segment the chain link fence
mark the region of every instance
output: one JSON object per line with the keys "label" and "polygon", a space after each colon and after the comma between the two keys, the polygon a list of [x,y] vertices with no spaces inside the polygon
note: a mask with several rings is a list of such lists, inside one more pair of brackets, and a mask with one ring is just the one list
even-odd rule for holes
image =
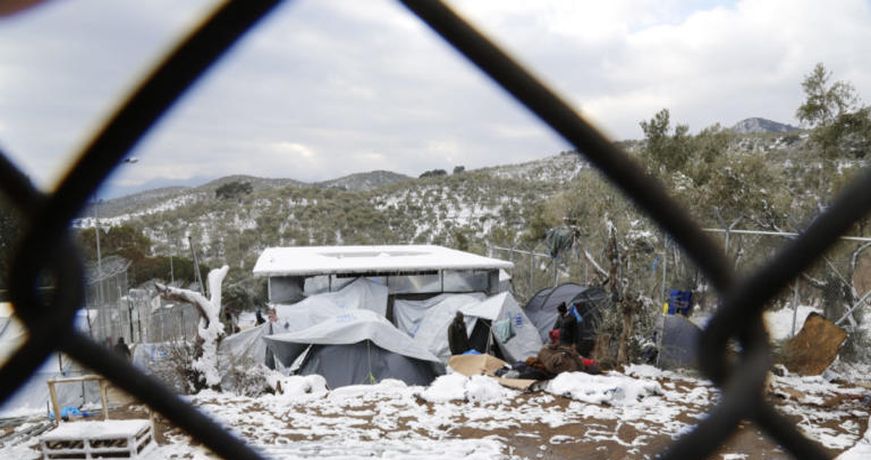
{"label": "chain link fence", "polygon": [[84,308],[87,310],[87,330],[92,339],[111,348],[122,337],[127,344],[144,343],[156,343],[194,340],[197,334],[198,314],[192,305],[175,303],[165,301],[152,289],[128,289],[128,278],[127,273],[130,263],[122,258],[115,256],[104,258],[99,267],[95,266],[88,269]]}
{"label": "chain link fence", "polygon": [[[771,359],[769,342],[761,320],[761,312],[803,272],[821,261],[820,257],[871,208],[871,174],[861,174],[803,233],[776,250],[764,263],[738,276],[732,261],[717,242],[702,230],[655,179],[648,176],[632,159],[580,117],[570,106],[440,1],[431,0],[404,0],[403,4],[454,48],[571,145],[667,233],[700,272],[716,295],[719,306],[703,332],[700,347],[700,370],[723,390],[719,402],[691,432],[681,435],[661,456],[668,459],[700,458],[710,455],[746,420],[751,421],[796,458],[826,458],[826,453],[764,399],[763,389]],[[50,193],[39,192],[5,154],[0,156],[0,188],[25,218],[28,231],[17,246],[9,277],[16,312],[30,330],[29,340],[0,368],[0,400],[7,400],[53,351],[61,351],[100,373],[222,457],[236,459],[261,458],[261,454],[184,401],[165,386],[72,327],[75,313],[84,303],[84,270],[69,230],[70,222],[79,214],[101,183],[166,112],[234,43],[274,8],[277,2],[248,0],[223,2],[155,67],[76,156],[75,164]],[[734,340],[741,345],[737,361],[726,356],[727,343]],[[36,289],[42,276],[50,278],[55,288],[50,293]]]}

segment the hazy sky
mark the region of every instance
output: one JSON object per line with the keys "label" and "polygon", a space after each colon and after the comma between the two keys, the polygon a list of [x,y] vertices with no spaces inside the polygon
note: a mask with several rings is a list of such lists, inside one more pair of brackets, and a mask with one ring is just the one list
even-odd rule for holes
{"label": "hazy sky", "polygon": [[[316,181],[376,168],[416,175],[431,168],[478,167],[537,159],[569,148],[396,2],[301,0],[284,4],[249,35],[187,95],[132,153],[141,161],[120,167],[103,196],[157,184],[193,182],[235,173]],[[795,124],[794,113],[802,98],[800,82],[816,62],[823,62],[837,78],[852,82],[866,101],[871,102],[871,6],[869,0],[623,1],[478,1],[455,1],[450,3],[571,101],[577,109],[615,139],[642,137],[638,123],[663,107],[695,131],[717,122],[727,126],[752,115]],[[40,185],[49,189],[67,166],[70,157],[133,84],[214,2],[187,0],[70,0],[53,2],[0,22],[0,146]]]}

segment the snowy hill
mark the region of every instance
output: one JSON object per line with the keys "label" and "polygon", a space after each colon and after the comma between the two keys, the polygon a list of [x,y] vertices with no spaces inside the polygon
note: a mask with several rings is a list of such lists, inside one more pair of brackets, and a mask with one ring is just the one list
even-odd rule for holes
{"label": "snowy hill", "polygon": [[798,131],[801,129],[790,125],[777,122],[763,118],[754,117],[742,120],[732,126],[731,130],[739,134],[764,133],[788,133]]}
{"label": "snowy hill", "polygon": [[[126,224],[142,231],[152,242],[151,255],[164,255],[186,248],[189,235],[200,250],[204,262],[211,265],[227,263],[244,271],[250,270],[258,254],[266,247],[300,245],[395,244],[436,244],[482,252],[486,244],[510,246],[519,242],[531,228],[542,205],[555,194],[566,189],[588,166],[587,162],[573,151],[559,154],[520,164],[495,166],[440,176],[415,178],[387,171],[354,174],[333,180],[310,184],[290,179],[267,179],[248,176],[228,176],[197,187],[159,189],[105,202],[100,207],[101,224],[108,226]],[[732,139],[731,148],[734,152],[769,153],[796,148],[802,141],[802,134],[746,134]],[[631,155],[637,155],[644,143],[637,141],[623,141],[619,145]],[[75,226],[93,227],[93,210],[87,210]]]}
{"label": "snowy hill", "polygon": [[350,191],[367,191],[412,179],[411,177],[401,174],[388,171],[378,170],[369,172],[353,174],[336,179],[317,183],[315,185],[326,188],[335,188]]}
{"label": "snowy hill", "polygon": [[[126,224],[141,229],[152,241],[154,254],[160,255],[186,244],[186,235],[192,236],[206,262],[230,261],[235,266],[248,270],[259,252],[265,247],[282,245],[383,244],[433,243],[458,247],[506,237],[515,238],[524,232],[536,206],[561,189],[586,166],[576,154],[561,154],[518,165],[507,165],[443,176],[416,179],[387,171],[372,171],[310,185],[289,179],[266,179],[247,176],[228,176],[198,187],[161,189],[107,201],[100,206],[101,225],[108,226]],[[93,227],[93,210],[88,210],[77,223],[78,227]],[[230,195],[219,193],[221,187],[234,190]]]}

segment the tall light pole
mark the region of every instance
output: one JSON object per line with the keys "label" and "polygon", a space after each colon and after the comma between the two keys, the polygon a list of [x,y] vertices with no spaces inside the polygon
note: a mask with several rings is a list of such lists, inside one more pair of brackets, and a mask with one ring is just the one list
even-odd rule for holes
{"label": "tall light pole", "polygon": [[99,301],[101,306],[104,300],[103,289],[103,279],[101,257],[100,235],[99,212],[98,213],[100,199],[96,199],[94,203],[95,231],[98,276],[99,290]]}

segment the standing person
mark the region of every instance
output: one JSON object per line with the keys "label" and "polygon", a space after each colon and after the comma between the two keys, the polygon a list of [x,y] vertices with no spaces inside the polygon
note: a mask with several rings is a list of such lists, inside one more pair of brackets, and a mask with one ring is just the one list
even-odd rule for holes
{"label": "standing person", "polygon": [[452,355],[459,355],[464,353],[471,348],[469,338],[466,331],[466,327],[463,313],[458,311],[448,328],[448,337],[449,347]]}
{"label": "standing person", "polygon": [[265,319],[263,317],[260,309],[259,308],[256,312],[256,325],[258,325],[258,326],[264,323],[265,323]]}
{"label": "standing person", "polygon": [[561,326],[566,313],[566,307],[564,302],[562,302],[557,306],[558,315],[554,324],[548,335],[549,335],[550,343],[556,346],[560,341],[560,336]]}
{"label": "standing person", "polygon": [[558,320],[560,333],[559,340],[560,345],[575,346],[577,335],[578,323],[576,317],[568,311],[565,303],[561,303],[558,309],[560,315]]}
{"label": "standing person", "polygon": [[123,337],[119,337],[117,342],[115,346],[114,345],[114,350],[123,356],[128,360],[132,359],[131,358],[131,354],[130,350]]}

